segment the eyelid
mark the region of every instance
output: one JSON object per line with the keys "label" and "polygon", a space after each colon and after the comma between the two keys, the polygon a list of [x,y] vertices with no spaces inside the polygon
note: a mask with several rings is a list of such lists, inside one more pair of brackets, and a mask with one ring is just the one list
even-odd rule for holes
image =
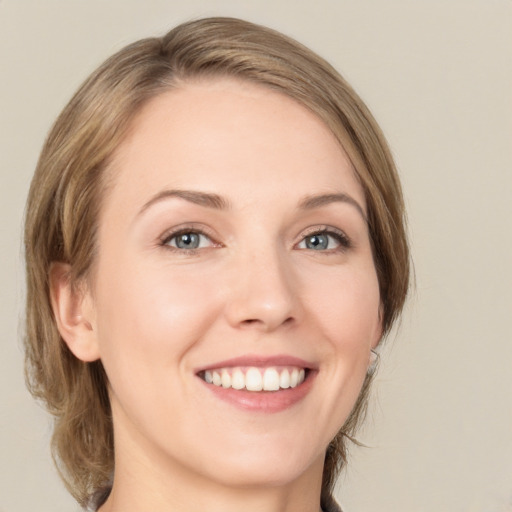
{"label": "eyelid", "polygon": [[171,246],[168,242],[173,238],[181,234],[194,233],[207,237],[212,243],[212,247],[219,247],[223,245],[216,240],[216,236],[210,229],[205,226],[194,223],[185,223],[166,230],[158,239],[158,245],[169,250],[174,250],[178,252],[182,252],[192,253],[200,250],[204,250],[204,248],[200,249],[182,249]]}
{"label": "eyelid", "polygon": [[[158,245],[166,249],[183,253],[191,254],[208,248],[186,249],[175,248],[168,243],[171,239],[182,234],[193,232],[207,237],[211,242],[213,247],[223,247],[222,243],[218,242],[218,236],[209,228],[201,224],[193,223],[185,223],[166,230],[158,239]],[[300,234],[298,240],[294,245],[295,248],[309,236],[317,234],[324,234],[332,236],[338,241],[340,246],[335,249],[329,249],[321,252],[331,252],[347,250],[353,247],[352,239],[342,230],[330,225],[319,225],[309,227]]]}
{"label": "eyelid", "polygon": [[313,235],[318,234],[325,234],[330,235],[337,239],[341,247],[333,250],[319,251],[317,252],[330,252],[338,250],[345,250],[349,249],[353,247],[353,243],[350,237],[342,230],[338,228],[328,225],[321,225],[319,226],[313,226],[309,228],[302,232],[298,241],[295,245],[296,246],[302,242],[306,238]]}

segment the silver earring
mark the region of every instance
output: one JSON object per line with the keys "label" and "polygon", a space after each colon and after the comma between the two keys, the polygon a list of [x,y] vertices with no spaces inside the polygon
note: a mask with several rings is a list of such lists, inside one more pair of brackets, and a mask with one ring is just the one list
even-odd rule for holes
{"label": "silver earring", "polygon": [[373,373],[376,369],[378,365],[380,359],[380,355],[376,350],[372,349],[371,348],[370,355],[368,369],[368,373]]}

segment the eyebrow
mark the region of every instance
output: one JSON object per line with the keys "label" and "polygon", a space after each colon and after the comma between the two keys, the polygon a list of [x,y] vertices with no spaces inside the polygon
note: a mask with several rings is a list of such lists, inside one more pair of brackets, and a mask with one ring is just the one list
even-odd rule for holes
{"label": "eyebrow", "polygon": [[[231,206],[230,202],[225,198],[217,194],[190,190],[184,190],[173,189],[169,190],[164,190],[158,193],[143,205],[139,212],[141,214],[155,204],[170,198],[179,198],[204,207],[220,210],[228,210]],[[331,193],[329,194],[323,194],[307,196],[300,200],[298,207],[302,210],[309,210],[339,202],[346,203],[353,206],[361,215],[366,222],[367,218],[365,211],[355,199],[349,195],[344,193]]]}
{"label": "eyebrow", "polygon": [[347,194],[343,193],[332,193],[328,194],[314,195],[304,197],[299,203],[299,209],[308,210],[339,202],[346,203],[356,208],[356,209],[367,223],[367,215],[362,207],[354,198]]}
{"label": "eyebrow", "polygon": [[224,198],[216,194],[189,190],[164,190],[159,192],[143,205],[139,212],[139,215],[155,204],[169,198],[180,198],[195,204],[206,207],[221,210],[225,210],[230,208],[230,203]]}

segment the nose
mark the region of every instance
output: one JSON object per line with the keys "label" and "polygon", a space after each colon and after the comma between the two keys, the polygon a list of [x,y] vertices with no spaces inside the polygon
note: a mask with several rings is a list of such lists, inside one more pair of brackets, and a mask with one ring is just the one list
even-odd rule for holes
{"label": "nose", "polygon": [[291,267],[285,256],[279,254],[278,250],[270,248],[267,250],[241,256],[232,267],[232,271],[226,306],[226,316],[230,325],[237,328],[246,328],[269,332],[277,329],[281,326],[293,324],[299,320],[300,312],[300,302],[297,290],[298,284]]}

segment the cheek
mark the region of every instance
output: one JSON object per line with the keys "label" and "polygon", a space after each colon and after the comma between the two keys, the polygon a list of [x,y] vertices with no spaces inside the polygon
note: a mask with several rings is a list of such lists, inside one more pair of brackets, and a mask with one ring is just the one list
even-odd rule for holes
{"label": "cheek", "polygon": [[128,369],[141,371],[156,372],[158,368],[168,368],[172,363],[176,375],[176,365],[191,346],[199,339],[206,328],[218,314],[216,288],[213,282],[202,272],[191,273],[179,269],[171,269],[156,265],[137,266],[137,262],[129,261],[124,263],[118,260],[116,267],[105,268],[98,280],[98,308],[97,329],[101,353],[105,364],[120,370]]}
{"label": "cheek", "polygon": [[346,421],[355,404],[367,373],[370,350],[380,335],[379,309],[380,299],[378,281],[372,265],[359,268],[345,266],[333,272],[331,268],[323,274],[317,270],[315,273],[316,279],[308,279],[302,283],[303,302],[306,306],[306,322],[311,329],[308,339],[316,341],[316,349],[322,363],[317,379],[317,385],[322,397],[315,402],[314,415],[318,423],[326,426],[323,440],[326,444],[331,440]]}
{"label": "cheek", "polygon": [[315,280],[309,279],[307,284],[303,286],[304,292],[309,310],[316,320],[323,334],[331,343],[331,348],[340,351],[346,351],[348,356],[352,353],[356,356],[359,352],[366,353],[380,336],[380,324],[379,315],[380,297],[378,281],[372,265],[361,269],[343,268],[337,273],[330,273],[323,276],[317,274]]}
{"label": "cheek", "polygon": [[181,432],[182,427],[173,411],[185,411],[191,402],[183,399],[190,386],[190,354],[218,314],[214,285],[204,274],[185,272],[181,269],[171,269],[156,265],[137,266],[133,261],[122,262],[118,260],[118,264],[105,270],[98,281],[98,309],[97,328],[101,358],[109,380],[112,406],[119,425],[135,425],[143,432],[148,432],[160,424],[176,432]]}

